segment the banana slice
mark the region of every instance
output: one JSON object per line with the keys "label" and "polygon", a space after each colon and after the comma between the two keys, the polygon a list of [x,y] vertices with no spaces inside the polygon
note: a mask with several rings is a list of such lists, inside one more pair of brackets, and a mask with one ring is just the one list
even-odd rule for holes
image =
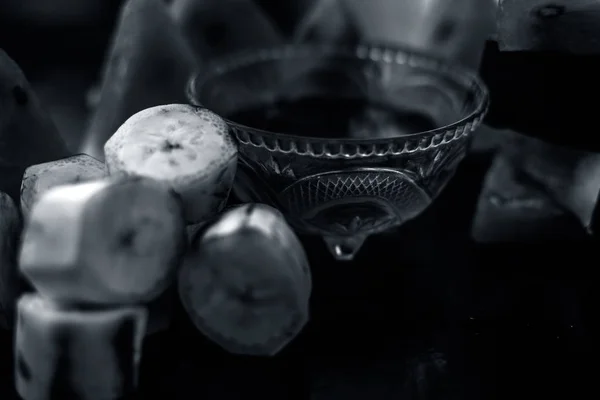
{"label": "banana slice", "polygon": [[237,207],[223,214],[222,218],[194,241],[192,248],[179,274],[178,289],[183,306],[197,328],[204,334],[229,352],[250,355],[274,355],[295,337],[308,321],[311,286],[311,276],[306,255],[299,241],[280,213],[269,206],[258,204],[251,204]]}
{"label": "banana slice", "polygon": [[37,199],[44,193],[50,189],[57,186],[72,183],[84,182],[99,179],[105,176],[105,167],[103,163],[85,154],[78,155],[46,163],[34,165],[26,169],[21,186],[21,210],[26,217]]}
{"label": "banana slice", "polygon": [[128,0],[123,5],[117,27],[106,60],[98,102],[83,141],[81,151],[103,161],[103,145],[124,121],[136,112],[152,106],[185,101],[185,84],[197,66],[194,54],[170,14],[168,7],[163,0]]}
{"label": "banana slice", "polygon": [[0,329],[9,329],[12,325],[15,301],[18,294],[18,288],[20,286],[16,260],[17,252],[22,226],[21,219],[18,209],[13,201],[7,194],[0,192]]}
{"label": "banana slice", "polygon": [[220,117],[208,110],[180,104],[174,104],[149,108],[134,115],[123,124],[105,145],[106,164],[109,174],[121,173],[149,177],[169,184],[183,199],[185,219],[188,224],[196,224],[214,215],[225,206],[233,181],[237,164],[237,149],[226,124]]}
{"label": "banana slice", "polygon": [[131,394],[137,386],[139,365],[141,357],[143,335],[146,323],[146,309],[139,307],[126,307],[102,310],[75,310],[63,309],[39,295],[25,295],[19,299],[17,306],[18,315],[15,340],[15,377],[17,391],[24,400],[59,400],[73,399],[114,400]]}
{"label": "banana slice", "polygon": [[4,191],[14,199],[18,198],[19,186],[25,168],[31,165],[66,157],[71,155],[52,120],[44,111],[38,99],[20,68],[5,52],[0,49],[0,191]]}
{"label": "banana slice", "polygon": [[170,190],[164,185],[149,179],[123,177],[55,187],[44,194],[33,207],[26,225],[19,261],[21,271],[41,294],[56,301],[79,304],[126,304],[147,302],[159,296],[172,282],[186,244],[185,228],[180,203]]}

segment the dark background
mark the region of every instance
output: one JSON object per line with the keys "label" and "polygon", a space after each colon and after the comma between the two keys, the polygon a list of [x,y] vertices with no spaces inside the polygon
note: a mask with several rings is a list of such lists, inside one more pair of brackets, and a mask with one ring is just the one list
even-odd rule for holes
{"label": "dark background", "polygon": [[[597,392],[596,329],[592,298],[595,290],[596,242],[567,216],[553,221],[554,237],[550,242],[479,245],[472,241],[469,231],[479,191],[493,155],[485,152],[470,154],[442,196],[426,213],[394,233],[369,240],[354,263],[334,263],[319,239],[304,238],[313,270],[312,320],[299,339],[275,358],[261,359],[229,356],[208,342],[191,327],[180,309],[172,330],[149,337],[145,344],[140,397],[227,399],[249,398],[288,399],[505,399],[517,396],[559,396],[575,398]],[[509,128],[570,146],[595,150],[599,57],[574,56],[545,53],[499,53],[494,42],[489,42],[481,72],[491,91],[492,107],[486,123],[496,127]],[[85,92],[96,80],[113,26],[119,1],[108,1],[92,22],[74,18],[61,25],[19,20],[0,13],[0,47],[19,63],[72,145],[86,126]],[[0,399],[12,399],[10,335],[2,331],[0,341]]]}

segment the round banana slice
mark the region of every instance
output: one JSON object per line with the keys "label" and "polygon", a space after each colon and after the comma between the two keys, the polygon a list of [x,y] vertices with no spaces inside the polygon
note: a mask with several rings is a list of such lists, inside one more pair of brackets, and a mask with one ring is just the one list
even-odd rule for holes
{"label": "round banana slice", "polygon": [[229,352],[250,355],[275,355],[298,334],[309,319],[309,299],[312,286],[310,272],[306,255],[299,241],[280,213],[269,206],[258,204],[250,204],[233,208],[227,212],[202,235],[196,238],[180,272],[178,286],[182,304],[196,327],[205,335]]}
{"label": "round banana slice", "polygon": [[198,223],[220,211],[225,205],[232,186],[237,164],[237,148],[229,132],[228,126],[220,117],[208,110],[187,105],[174,104],[154,107],[141,111],[128,119],[107,142],[104,148],[108,174],[121,173],[149,177],[169,184],[183,199],[185,219],[188,224]]}
{"label": "round banana slice", "polygon": [[52,302],[38,295],[25,295],[19,299],[17,306],[17,322],[15,340],[15,380],[17,391],[24,400],[55,400],[78,399],[113,400],[131,395],[137,386],[139,365],[147,316],[144,307],[123,307],[111,309],[82,310],[64,309]]}
{"label": "round banana slice", "polygon": [[103,163],[85,154],[81,154],[70,157],[50,162],[34,165],[26,169],[21,185],[21,194],[20,198],[21,206],[21,210],[25,216],[27,216],[33,204],[43,193],[56,186],[73,183],[85,182],[102,178],[105,176],[105,167]]}
{"label": "round banana slice", "polygon": [[0,192],[0,329],[9,329],[12,325],[15,303],[20,283],[17,267],[16,259],[22,226],[21,217],[17,207],[13,201],[7,194]]}
{"label": "round banana slice", "polygon": [[147,302],[157,297],[174,281],[176,269],[180,263],[187,241],[180,202],[170,189],[165,185],[147,178],[115,177],[96,181],[55,187],[44,194],[33,207],[26,225],[19,261],[21,271],[41,294],[59,302],[79,304],[126,304]]}

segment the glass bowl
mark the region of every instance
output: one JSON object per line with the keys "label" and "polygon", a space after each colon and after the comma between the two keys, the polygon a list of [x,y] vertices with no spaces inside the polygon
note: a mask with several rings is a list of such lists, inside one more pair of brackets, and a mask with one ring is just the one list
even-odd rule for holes
{"label": "glass bowl", "polygon": [[[336,260],[351,260],[367,237],[399,225],[419,215],[431,204],[451,178],[466,153],[470,135],[479,125],[486,113],[489,101],[487,89],[477,74],[460,66],[408,48],[383,44],[348,46],[317,44],[304,44],[241,52],[213,62],[190,80],[187,91],[189,101],[194,105],[207,108],[222,116],[228,123],[239,145],[240,161],[234,189],[236,195],[244,201],[266,203],[279,209],[299,233],[321,235]],[[285,130],[269,124],[267,115],[285,116]]]}

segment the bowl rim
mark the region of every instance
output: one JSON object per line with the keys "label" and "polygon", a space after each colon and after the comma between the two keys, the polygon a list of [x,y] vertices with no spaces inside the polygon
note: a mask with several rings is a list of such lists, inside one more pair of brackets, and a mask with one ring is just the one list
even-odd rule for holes
{"label": "bowl rim", "polygon": [[202,69],[193,73],[186,86],[186,95],[190,105],[211,109],[200,102],[198,89],[216,76],[254,63],[300,56],[304,53],[308,55],[321,54],[334,54],[381,63],[403,64],[440,73],[474,93],[477,107],[467,115],[454,123],[429,130],[392,138],[362,139],[349,138],[335,139],[322,137],[302,136],[264,130],[241,124],[223,117],[237,139],[241,144],[266,149],[272,152],[288,153],[323,158],[350,158],[380,156],[394,156],[426,150],[441,146],[464,137],[476,130],[488,111],[490,100],[489,91],[481,78],[475,71],[457,63],[403,45],[380,42],[371,42],[354,45],[347,45],[316,43],[290,44],[254,49],[245,49],[211,61]]}

